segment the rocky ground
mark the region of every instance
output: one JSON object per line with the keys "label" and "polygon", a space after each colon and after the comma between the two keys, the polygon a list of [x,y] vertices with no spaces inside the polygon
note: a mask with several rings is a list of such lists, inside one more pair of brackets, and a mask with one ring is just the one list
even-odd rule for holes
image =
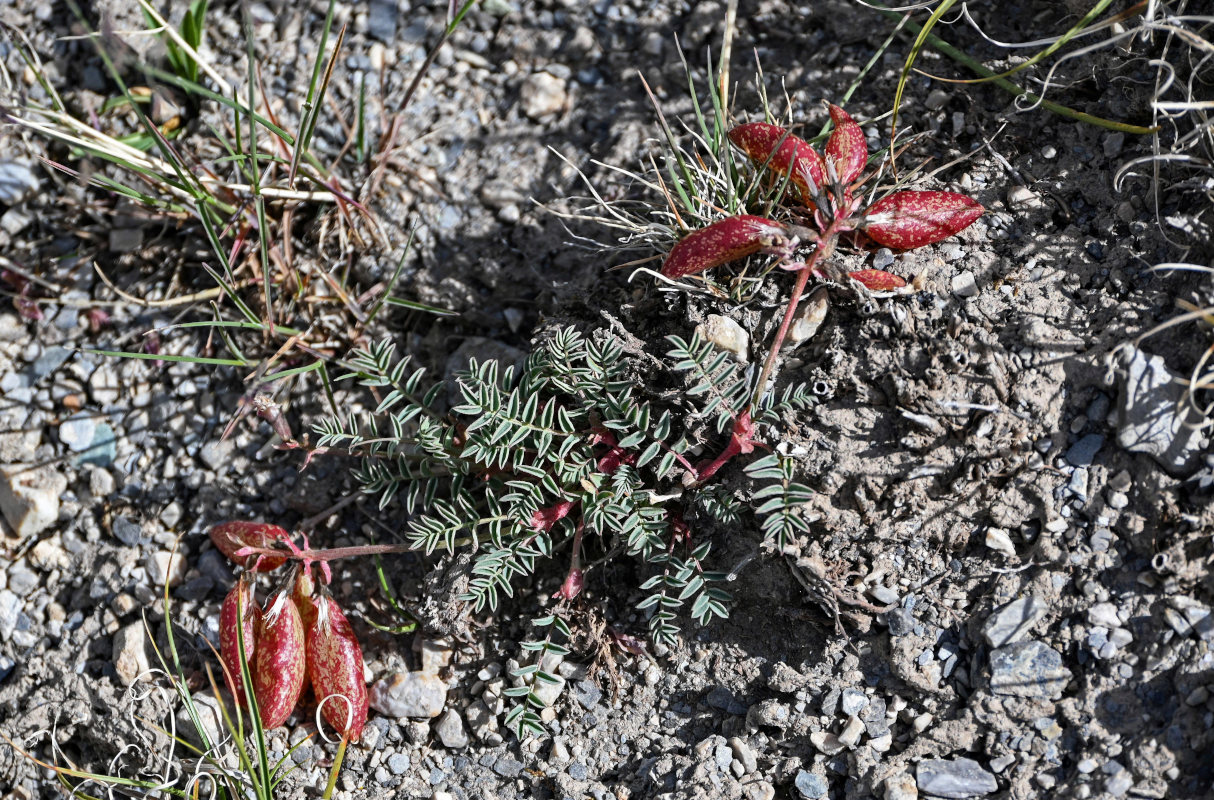
{"label": "rocky ground", "polygon": [[[959,236],[911,253],[845,252],[842,264],[924,276],[922,292],[876,302],[836,288],[824,326],[797,350],[783,377],[811,382],[820,398],[782,444],[814,491],[811,532],[787,555],[759,554],[758,526],[712,531],[715,567],[737,571],[730,619],[700,629],[684,621],[679,645],[635,655],[577,650],[555,668],[565,683],[543,716],[550,735],[519,742],[502,724],[520,641],[561,577],[547,574],[494,615],[473,616],[457,637],[379,632],[369,622],[392,623],[370,564],[345,566],[334,586],[367,651],[373,713],[362,742],[348,750],[339,797],[551,798],[1204,797],[1214,792],[1211,450],[1199,413],[1178,406],[1209,335],[1190,323],[1138,342],[1135,337],[1178,314],[1176,302],[1211,303],[1208,276],[1151,271],[1163,262],[1210,263],[1204,188],[1142,165],[1115,188],[1118,169],[1152,152],[1153,140],[1015,107],[1007,93],[911,78],[899,125],[928,134],[905,157],[944,168],[922,185],[970,193],[988,213]],[[173,323],[210,318],[207,302],[172,301],[210,288],[199,230],[87,188],[35,159],[71,155],[11,126],[0,130],[0,260],[7,291],[0,329],[0,732],[39,759],[132,775],[188,774],[192,766],[154,730],[181,715],[152,668],[167,639],[160,589],[168,582],[181,658],[199,688],[233,571],[202,533],[222,518],[254,518],[310,527],[326,546],[394,538],[401,520],[349,497],[348,463],[273,449],[268,427],[244,423],[220,439],[248,387],[244,370],[185,362],[121,360],[87,349],[222,355],[198,329],[159,330]],[[667,333],[686,335],[709,314],[729,314],[749,331],[756,361],[781,309],[770,295],[743,309],[605,269],[625,259],[582,244],[611,233],[552,213],[580,210],[586,189],[562,155],[614,198],[637,192],[600,164],[642,169],[658,129],[638,69],[669,120],[692,114],[675,38],[696,65],[720,48],[725,4],[493,1],[477,7],[441,53],[403,119],[388,174],[367,201],[385,223],[385,242],[346,265],[364,289],[390,275],[412,224],[418,231],[397,293],[454,311],[457,316],[387,315],[367,336],[391,336],[440,376],[461,368],[469,356],[520,357],[534,336],[558,323],[607,328],[661,357]],[[795,118],[822,123],[821,98],[839,99],[893,28],[864,5],[742,3],[733,44],[734,113],[756,118],[755,53],[774,99],[787,90]],[[365,76],[370,130],[386,131],[415,70],[442,30],[444,8],[376,1],[338,9],[350,29],[331,89],[335,108],[349,109]],[[75,110],[96,109],[113,87],[66,9],[21,1],[0,9],[6,105],[39,96],[16,49],[18,30],[43,57],[45,75]],[[1066,64],[1050,97],[1098,116],[1147,124],[1161,40],[1136,39]],[[294,114],[313,62],[324,4],[251,4],[266,89]],[[579,623],[644,636],[639,567],[621,565],[589,582]],[[1040,2],[989,13],[980,23],[996,42],[1054,36],[1074,21],[1059,4]],[[888,112],[908,41],[896,40],[846,105],[862,121]],[[235,83],[245,70],[238,4],[214,3],[208,20],[213,63]],[[448,564],[412,553],[386,562],[405,602],[424,609]],[[0,745],[0,789],[22,798],[54,795],[52,776],[8,745]],[[318,796],[335,747],[313,739],[296,749],[284,796]],[[321,389],[304,381],[281,399],[297,432],[325,411]],[[99,1],[86,11],[121,33],[144,25],[133,6]],[[946,36],[1001,69],[1004,51],[958,23]],[[278,755],[316,730],[303,712],[270,737]],[[335,156],[347,134],[323,114],[316,147]],[[949,61],[924,55],[924,71],[952,75]],[[865,127],[875,146],[889,135],[888,120]],[[128,37],[134,50],[156,58],[148,37]],[[332,269],[324,248],[300,257]],[[740,469],[725,484],[746,496]]]}

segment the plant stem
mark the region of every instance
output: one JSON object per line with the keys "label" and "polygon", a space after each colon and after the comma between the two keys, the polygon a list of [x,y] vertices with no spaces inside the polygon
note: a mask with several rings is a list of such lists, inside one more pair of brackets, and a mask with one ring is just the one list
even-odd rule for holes
{"label": "plant stem", "polygon": [[790,327],[810,275],[815,271],[817,263],[821,258],[829,256],[833,251],[835,238],[842,232],[840,224],[833,219],[819,236],[818,244],[797,273],[797,277],[780,327],[769,351],[752,397],[749,410],[752,414],[756,411],[763,396],[784,340]]}
{"label": "plant stem", "polygon": [[397,545],[369,545],[317,550],[305,549],[294,552],[287,552],[281,549],[246,546],[236,551],[236,556],[241,557],[260,555],[305,561],[329,561],[345,558],[410,552],[413,548],[405,543]]}

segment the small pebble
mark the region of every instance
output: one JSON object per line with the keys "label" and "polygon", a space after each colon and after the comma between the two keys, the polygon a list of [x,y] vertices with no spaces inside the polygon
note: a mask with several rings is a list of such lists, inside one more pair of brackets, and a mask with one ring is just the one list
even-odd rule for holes
{"label": "small pebble", "polygon": [[997,791],[999,787],[995,776],[986,770],[977,762],[971,759],[959,757],[950,760],[940,759],[926,759],[916,764],[916,775],[918,790],[937,797],[948,798],[967,798],[986,795]]}
{"label": "small pebble", "polygon": [[794,784],[801,797],[811,800],[825,796],[828,790],[828,784],[824,777],[802,769],[797,772]]}
{"label": "small pebble", "polygon": [[960,273],[953,277],[951,284],[953,294],[961,298],[970,298],[975,296],[979,293],[974,274],[967,270]]}

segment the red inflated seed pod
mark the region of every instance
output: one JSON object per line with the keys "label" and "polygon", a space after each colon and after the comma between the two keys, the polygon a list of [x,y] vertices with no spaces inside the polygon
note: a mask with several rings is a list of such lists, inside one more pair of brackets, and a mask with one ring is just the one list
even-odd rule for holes
{"label": "red inflated seed pod", "polygon": [[321,708],[324,717],[340,734],[347,735],[351,741],[357,741],[360,737],[368,715],[368,696],[364,676],[364,662],[361,647],[346,617],[332,597],[323,591],[315,600],[317,614],[307,633],[307,660],[314,693]]}
{"label": "red inflated seed pod", "polygon": [[911,249],[938,242],[966,228],[981,216],[984,211],[983,206],[973,199],[957,193],[941,191],[899,191],[881,200],[867,208],[862,228],[871,239],[885,246],[900,249]]}
{"label": "red inflated seed pod", "polygon": [[808,143],[779,126],[767,123],[755,122],[737,126],[728,133],[730,140],[744,152],[752,162],[759,166],[767,164],[768,168],[781,177],[787,177],[795,189],[802,203],[810,208],[814,207],[814,195],[825,185],[826,173],[823,159]]}
{"label": "red inflated seed pod", "polygon": [[268,729],[282,725],[295,707],[302,690],[305,670],[305,636],[300,613],[286,591],[278,591],[264,612],[257,630],[253,676],[253,684],[263,726]]}
{"label": "red inflated seed pod", "polygon": [[758,252],[763,249],[777,246],[788,241],[785,228],[766,218],[749,215],[735,215],[688,234],[673,247],[664,262],[661,273],[669,278],[679,278],[706,270]]}
{"label": "red inflated seed pod", "polygon": [[225,667],[225,680],[231,693],[241,707],[248,706],[243,684],[240,653],[240,637],[243,636],[244,656],[249,665],[255,664],[255,633],[261,614],[255,600],[252,582],[241,578],[222,602],[219,628],[221,658]]}
{"label": "red inflated seed pod", "polygon": [[271,571],[282,566],[288,559],[284,556],[237,556],[238,552],[245,547],[272,548],[277,542],[289,540],[289,533],[280,526],[265,523],[249,521],[229,521],[213,525],[208,532],[212,542],[226,557],[255,571]]}

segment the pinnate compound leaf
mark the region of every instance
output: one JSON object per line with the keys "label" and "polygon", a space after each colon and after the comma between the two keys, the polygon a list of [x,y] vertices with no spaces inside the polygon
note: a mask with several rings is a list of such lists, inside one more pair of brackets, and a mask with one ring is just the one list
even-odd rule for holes
{"label": "pinnate compound leaf", "polygon": [[965,229],[982,215],[984,207],[973,199],[961,194],[942,191],[899,191],[881,200],[867,209],[863,229],[870,238],[882,245],[903,250],[916,248],[940,241]]}
{"label": "pinnate compound leaf", "polygon": [[764,248],[777,245],[787,239],[783,226],[765,218],[749,215],[737,215],[719,221],[687,235],[672,248],[663,265],[661,273],[669,278],[679,278],[706,270],[755,253]]}
{"label": "pinnate compound leaf", "polygon": [[834,126],[825,148],[826,159],[834,163],[836,175],[841,183],[845,185],[852,183],[866,167],[868,155],[866,138],[860,126],[840,107],[830,103],[830,113]]}
{"label": "pinnate compound leaf", "polygon": [[859,282],[872,291],[890,291],[906,286],[906,281],[898,276],[882,270],[874,269],[865,270],[853,271],[848,273],[849,277]]}
{"label": "pinnate compound leaf", "polygon": [[788,177],[805,205],[813,208],[813,194],[825,184],[826,174],[823,158],[806,142],[800,138],[790,134],[782,127],[766,123],[755,122],[741,125],[732,129],[728,135],[731,141],[745,153],[751,161],[760,166],[767,164],[770,169],[782,177]]}

